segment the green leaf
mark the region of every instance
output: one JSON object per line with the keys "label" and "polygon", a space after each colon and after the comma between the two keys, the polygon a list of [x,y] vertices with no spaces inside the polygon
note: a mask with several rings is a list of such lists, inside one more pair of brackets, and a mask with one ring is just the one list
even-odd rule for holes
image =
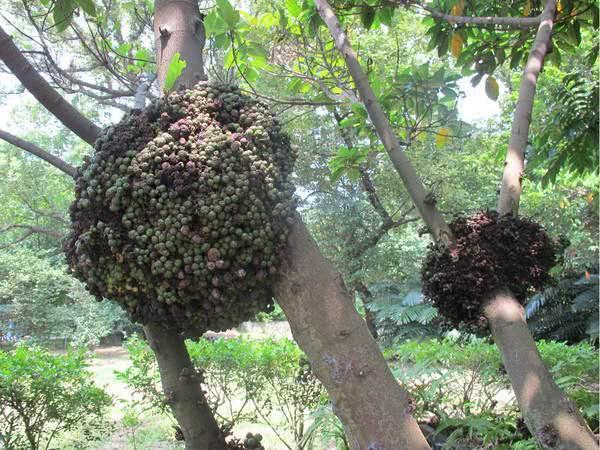
{"label": "green leaf", "polygon": [[72,20],[73,14],[73,8],[71,0],[57,0],[57,1],[53,10],[53,18],[56,30],[59,32],[66,30],[69,26]]}
{"label": "green leaf", "polygon": [[442,57],[446,54],[448,50],[449,41],[449,37],[446,33],[440,37],[440,38],[438,42],[438,48],[437,46],[438,52],[438,57]]}
{"label": "green leaf", "polygon": [[346,168],[342,166],[334,168],[329,177],[331,182],[337,182],[344,174],[346,170]]}
{"label": "green leaf", "polygon": [[394,9],[390,7],[386,7],[386,8],[379,9],[377,12],[377,17],[381,23],[389,27],[391,27],[394,13]]}
{"label": "green leaf", "polygon": [[214,38],[216,47],[223,50],[228,48],[231,42],[230,38],[229,38],[228,34],[224,33],[223,33],[216,35]]}
{"label": "green leaf", "polygon": [[217,0],[217,10],[220,16],[228,25],[230,30],[235,30],[236,26],[240,19],[240,13],[234,9],[228,0]]}
{"label": "green leaf", "polygon": [[207,36],[211,36],[220,34],[228,30],[227,24],[224,21],[217,13],[216,10],[212,10],[204,19],[204,23],[205,29]]}
{"label": "green leaf", "polygon": [[177,80],[181,75],[186,66],[186,61],[180,59],[180,53],[176,52],[173,56],[169,64],[163,88],[165,92],[170,92],[174,86]]}
{"label": "green leaf", "polygon": [[518,66],[523,55],[523,51],[516,50],[517,47],[513,47],[513,50],[511,54],[510,67],[512,69],[516,69]]}
{"label": "green leaf", "polygon": [[152,59],[152,57],[151,53],[147,50],[143,48],[135,52],[135,58],[138,59],[134,64],[139,67],[142,68],[146,67],[149,63],[148,61]]}
{"label": "green leaf", "polygon": [[360,13],[362,14],[360,14],[361,21],[365,29],[369,30],[373,24],[375,17],[375,11],[372,7]]}
{"label": "green leaf", "polygon": [[303,9],[301,4],[300,4],[298,0],[286,0],[285,2],[285,6],[288,12],[292,17],[297,18],[301,13]]}
{"label": "green leaf", "polygon": [[96,8],[93,0],[76,0],[79,5],[84,12],[88,15],[94,17],[96,17],[97,11],[96,13]]}
{"label": "green leaf", "polygon": [[123,43],[116,49],[116,53],[120,55],[127,56],[132,47],[132,44],[130,43]]}
{"label": "green leaf", "polygon": [[560,67],[561,61],[561,55],[559,50],[558,47],[554,47],[549,55],[549,58],[553,65],[557,67]]}

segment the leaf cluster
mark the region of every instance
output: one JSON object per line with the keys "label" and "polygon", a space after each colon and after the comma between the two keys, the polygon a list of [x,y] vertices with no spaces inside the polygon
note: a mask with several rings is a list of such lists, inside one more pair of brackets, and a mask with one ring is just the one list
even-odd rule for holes
{"label": "leaf cluster", "polygon": [[50,448],[51,441],[57,434],[80,428],[86,429],[91,433],[94,429],[102,426],[108,408],[112,402],[108,394],[94,384],[86,368],[85,355],[81,352],[54,355],[38,347],[19,346],[10,352],[0,352],[0,442],[6,449],[16,449],[27,448],[34,450]]}

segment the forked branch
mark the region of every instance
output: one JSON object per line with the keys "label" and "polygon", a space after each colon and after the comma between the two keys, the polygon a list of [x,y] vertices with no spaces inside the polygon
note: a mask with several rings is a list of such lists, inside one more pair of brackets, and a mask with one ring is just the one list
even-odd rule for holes
{"label": "forked branch", "polygon": [[16,46],[10,36],[0,26],[0,59],[34,97],[59,120],[68,128],[85,141],[93,145],[100,132],[100,128],[84,116],[61,96],[35,69]]}
{"label": "forked branch", "polygon": [[397,172],[401,178],[410,196],[424,221],[428,227],[433,239],[437,242],[449,244],[453,241],[453,235],[443,217],[433,203],[428,200],[430,197],[427,193],[421,180],[410,161],[402,150],[401,145],[371,87],[367,76],[361,66],[356,53],[351,46],[334,12],[326,0],[314,0],[317,10],[329,29],[337,47],[344,59],[354,82],[359,92],[361,100],[364,104],[371,120]]}

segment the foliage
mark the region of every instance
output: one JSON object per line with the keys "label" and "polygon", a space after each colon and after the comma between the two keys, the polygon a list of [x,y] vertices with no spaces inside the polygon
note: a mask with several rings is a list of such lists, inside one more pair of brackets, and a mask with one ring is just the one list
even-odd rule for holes
{"label": "foliage", "polygon": [[[526,59],[537,28],[533,26],[528,29],[505,29],[499,32],[493,27],[474,27],[438,18],[428,17],[423,20],[429,27],[426,33],[430,36],[429,50],[436,49],[440,57],[447,53],[453,36],[459,35],[462,43],[460,51],[455,54],[457,66],[462,67],[464,75],[475,74],[471,81],[477,85],[484,75],[490,75],[505,63],[509,61],[510,69],[517,69]],[[571,53],[581,44],[583,30],[598,27],[598,8],[592,1],[567,1],[559,2],[558,14],[560,18],[553,31],[554,47],[549,59],[556,65],[560,65],[561,53]],[[489,17],[510,17],[517,18],[538,16],[542,11],[545,4],[541,1],[521,0],[505,4],[482,1],[469,2],[449,0],[442,0],[434,5],[440,12],[458,16]]]}
{"label": "foliage", "polygon": [[261,312],[257,313],[255,320],[259,322],[265,322],[282,321],[286,321],[287,319],[283,311],[279,305],[275,303],[272,311],[268,312]]}
{"label": "foliage", "polygon": [[[124,314],[113,302],[98,303],[85,289],[82,284],[67,274],[64,262],[59,258],[34,254],[33,252],[24,249],[10,253],[4,253],[0,259],[0,304],[10,305],[14,312],[10,320],[14,323],[20,336],[28,336],[32,339],[42,341],[52,337],[68,337],[73,344],[85,346],[97,345],[101,338],[131,325]],[[7,321],[2,321],[0,332],[6,333]]]}
{"label": "foliage", "polygon": [[9,352],[0,351],[0,441],[5,449],[14,450],[24,448],[35,450],[50,448],[51,441],[57,434],[76,429],[83,429],[91,438],[93,431],[106,426],[104,418],[111,403],[110,397],[90,380],[90,375],[86,368],[84,352],[54,355],[38,347],[27,347],[22,345]]}
{"label": "foliage", "polygon": [[186,61],[180,59],[180,52],[175,52],[170,62],[168,67],[166,76],[163,87],[164,90],[167,94],[171,91],[177,80],[181,75],[187,64]]}
{"label": "foliage", "polygon": [[548,119],[539,133],[535,136],[534,143],[533,167],[538,166],[544,167],[546,171],[542,179],[542,184],[555,183],[559,171],[564,170],[580,174],[587,173],[598,173],[599,149],[599,102],[600,82],[596,79],[589,79],[584,72],[574,72],[564,77],[561,84],[554,92],[554,102],[548,112]]}
{"label": "foliage", "polygon": [[587,339],[594,341],[598,340],[599,327],[598,314],[599,299],[598,295],[599,275],[587,272],[583,274],[571,274],[560,279],[557,284],[532,297],[528,302],[525,309],[527,322],[535,339],[550,339],[574,343]]}
{"label": "foliage", "polygon": [[429,304],[425,303],[421,292],[418,288],[408,290],[399,285],[389,282],[380,282],[369,286],[369,290],[373,296],[372,300],[367,307],[376,313],[377,327],[380,340],[386,345],[399,341],[414,338],[434,337],[437,333],[439,323],[437,310]]}
{"label": "foliage", "polygon": [[311,423],[305,433],[302,448],[319,449],[331,444],[333,442],[337,450],[350,450],[351,448],[346,437],[342,423],[334,413],[331,405],[327,404],[319,407],[310,414]]}
{"label": "foliage", "polygon": [[[325,391],[310,370],[302,353],[294,343],[286,339],[257,341],[241,338],[228,340],[222,339],[211,341],[202,338],[197,342],[188,341],[187,345],[193,364],[202,375],[202,386],[206,393],[209,404],[221,426],[228,431],[238,422],[251,420],[268,425],[285,445],[301,445],[304,439],[304,424],[308,413],[324,402]],[[126,346],[132,361],[131,367],[117,375],[137,393],[139,403],[162,413],[168,413],[168,407],[158,385],[159,377],[154,356],[145,342],[140,339],[133,338],[128,340]],[[290,433],[293,438],[293,443],[288,442],[283,430]]]}
{"label": "foliage", "polygon": [[[459,443],[471,448],[487,445],[500,449],[526,448],[529,437],[522,425],[514,396],[502,364],[501,356],[496,346],[481,339],[460,340],[449,338],[407,341],[387,349],[385,353],[392,362],[393,372],[415,399],[415,416],[421,420],[425,419],[435,427],[438,434],[443,435],[449,448]],[[598,423],[598,390],[594,380],[597,376],[597,354],[595,349],[585,342],[571,347],[563,343],[541,341],[537,343],[542,359],[561,388],[577,403],[591,427],[596,430]]]}

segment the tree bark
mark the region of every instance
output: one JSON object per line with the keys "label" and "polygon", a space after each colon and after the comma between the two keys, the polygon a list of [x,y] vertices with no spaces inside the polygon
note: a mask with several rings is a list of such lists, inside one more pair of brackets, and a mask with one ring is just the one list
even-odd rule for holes
{"label": "tree bark", "polygon": [[451,245],[453,239],[452,234],[442,215],[431,201],[423,185],[412,164],[402,149],[399,139],[394,132],[369,83],[368,78],[361,66],[357,56],[350,44],[334,12],[326,0],[315,0],[315,4],[320,15],[329,29],[339,51],[345,60],[346,64],[371,120],[391,160],[396,171],[401,178],[412,200],[428,228],[435,242]]}
{"label": "tree bark", "polygon": [[72,177],[75,176],[77,169],[61,159],[49,153],[32,143],[19,138],[7,132],[0,129],[0,139],[4,140],[9,143],[19,148],[40,158]]}
{"label": "tree bark", "polygon": [[214,417],[201,388],[201,375],[196,372],[188,354],[183,338],[175,332],[163,329],[153,324],[144,325],[144,330],[158,363],[163,391],[184,436],[186,449],[191,450],[225,450],[227,446],[223,435]]}
{"label": "tree bark", "polygon": [[430,449],[412,414],[408,393],[398,385],[364,321],[358,314],[340,275],[322,255],[298,216],[291,227],[286,259],[283,264],[281,278],[276,282],[274,291],[278,302],[287,316],[295,340],[307,355],[316,375],[327,389],[335,412],[342,421],[350,444],[353,449],[419,450]]}
{"label": "tree bark", "polygon": [[524,309],[509,291],[493,293],[484,304],[484,314],[488,318],[493,339],[502,353],[503,361],[509,377],[522,415],[528,428],[542,448],[557,450],[589,450],[598,449],[598,442],[578,411],[577,405],[562,392],[543,363],[526,323]]}
{"label": "tree bark", "polygon": [[178,52],[181,59],[186,61],[186,68],[176,82],[175,88],[182,86],[191,87],[199,81],[206,79],[203,64],[202,52],[205,44],[205,32],[203,24],[203,18],[200,14],[197,0],[155,0],[154,29],[156,45],[157,77],[159,86],[163,87],[170,62],[174,54]]}
{"label": "tree bark", "polygon": [[63,98],[34,68],[15,45],[11,37],[0,26],[0,59],[34,97],[49,111],[68,128],[89,144],[93,144],[101,131],[99,127],[85,117]]}

